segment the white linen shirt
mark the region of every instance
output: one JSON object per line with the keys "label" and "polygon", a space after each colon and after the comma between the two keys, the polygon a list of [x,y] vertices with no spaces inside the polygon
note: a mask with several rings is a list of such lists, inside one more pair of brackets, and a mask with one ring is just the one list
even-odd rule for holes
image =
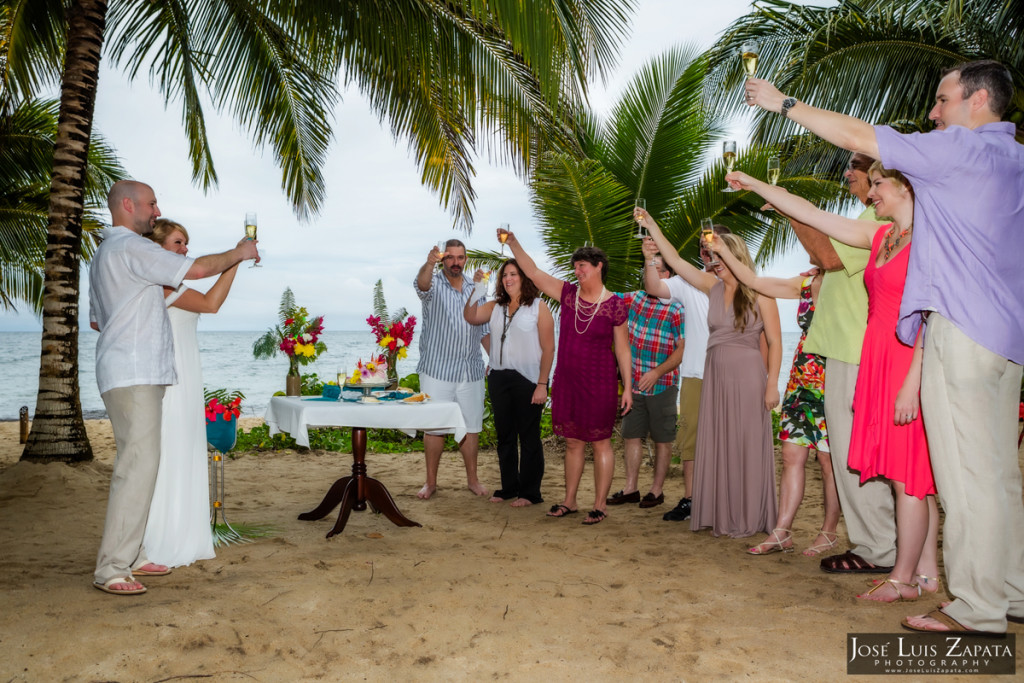
{"label": "white linen shirt", "polygon": [[176,383],[172,332],[165,308],[163,286],[178,287],[195,260],[164,249],[154,242],[122,226],[113,226],[102,231],[102,241],[90,265],[90,320],[99,324],[100,335],[96,345],[96,376],[100,394],[116,388],[139,385],[167,385]]}
{"label": "white linen shirt", "polygon": [[702,379],[709,336],[708,314],[709,306],[709,297],[701,291],[688,283],[678,275],[665,280],[671,296],[660,300],[666,303],[677,302],[683,305],[685,318],[684,336],[685,342],[680,370],[681,377]]}
{"label": "white linen shirt", "polygon": [[[530,305],[522,305],[518,308],[510,321],[505,321],[507,308],[495,303],[490,318],[488,327],[495,332],[491,335],[489,362],[492,370],[514,370],[531,382],[538,382],[542,353],[538,329],[539,312],[542,301],[538,296]],[[503,343],[501,337],[507,325],[507,332]]]}

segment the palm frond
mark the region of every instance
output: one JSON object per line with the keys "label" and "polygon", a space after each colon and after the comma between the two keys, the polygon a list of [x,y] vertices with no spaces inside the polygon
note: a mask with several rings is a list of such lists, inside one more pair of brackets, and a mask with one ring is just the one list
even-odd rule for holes
{"label": "palm frond", "polygon": [[283,324],[291,312],[296,306],[294,294],[290,288],[291,287],[286,287],[282,294],[282,297],[279,306],[279,319]]}
{"label": "palm frond", "polygon": [[389,319],[386,301],[383,292],[382,280],[379,278],[374,287],[373,298],[373,306],[374,316],[379,318],[383,321]]}
{"label": "palm frond", "polygon": [[[755,143],[780,144],[799,129],[785,118],[761,111],[751,112],[740,97],[744,78],[737,52],[741,43],[756,38],[761,46],[758,76],[769,79],[784,92],[817,107],[843,112],[873,123],[906,125],[923,130],[931,129],[926,118],[942,70],[961,62],[990,57],[1006,64],[1019,86],[1007,118],[1018,123],[1024,119],[1024,53],[1020,15],[1024,10],[1022,0],[980,0],[952,3],[935,0],[873,0],[866,2],[843,0],[828,8],[806,6],[780,0],[759,0],[753,11],[733,24],[708,55],[713,66],[706,86],[710,103],[728,112],[753,115]],[[837,179],[839,168],[824,150],[805,158],[811,165],[830,164]]]}
{"label": "palm frond", "polygon": [[4,49],[0,50],[0,102],[19,102],[32,99],[59,83],[64,53],[64,40],[67,30],[65,10],[66,3],[62,0],[5,0],[0,6],[0,40]]}
{"label": "palm frond", "polygon": [[631,218],[634,196],[632,190],[620,182],[596,160],[579,160],[569,155],[552,153],[546,156],[537,169],[531,188],[533,211],[540,224],[548,258],[554,265],[553,275],[567,280],[571,275],[570,256],[576,248],[588,244],[602,248],[608,254],[610,263],[607,281],[609,289],[620,289],[635,281],[635,275],[642,262],[640,241],[634,238],[636,227]]}
{"label": "palm frond", "polygon": [[707,65],[693,47],[675,47],[652,59],[630,80],[621,99],[614,107],[608,121],[602,128],[601,141],[594,154],[624,184],[634,189],[637,197],[645,197],[649,211],[661,211],[684,187],[698,179],[707,152],[723,131],[721,119],[714,112],[703,107],[702,94]]}
{"label": "palm frond", "polygon": [[[113,61],[125,64],[132,79],[145,66],[168,102],[180,98],[193,166],[193,179],[206,189],[217,182],[206,132],[200,95],[201,87],[209,91],[218,109],[228,109],[248,132],[255,144],[270,146],[282,171],[282,187],[300,219],[318,211],[324,199],[322,170],[330,137],[329,112],[338,96],[329,72],[323,72],[324,61],[318,59],[315,66],[305,59],[306,51],[260,3],[219,1],[200,3],[171,0],[159,3],[122,2],[110,7],[110,50]],[[321,43],[317,56],[325,49]]]}
{"label": "palm frond", "polygon": [[[13,309],[19,301],[25,303],[37,315],[41,313],[41,286],[47,237],[48,212],[55,137],[57,132],[58,104],[52,100],[29,100],[11,106],[7,113],[0,113],[0,261],[3,265],[3,275],[0,279],[0,300],[6,308]],[[94,133],[90,146],[85,182],[86,206],[83,218],[83,238],[80,253],[82,259],[88,261],[95,251],[96,243],[92,235],[103,225],[101,216],[105,214],[107,187],[127,175],[114,152],[99,133]]]}

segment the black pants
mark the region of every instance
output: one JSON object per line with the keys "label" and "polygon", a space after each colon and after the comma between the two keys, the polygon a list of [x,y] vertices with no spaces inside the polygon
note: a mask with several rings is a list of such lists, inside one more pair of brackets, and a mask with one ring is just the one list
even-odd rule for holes
{"label": "black pants", "polygon": [[513,370],[492,370],[488,377],[488,386],[498,443],[497,448],[501,480],[501,489],[494,492],[494,496],[506,499],[523,498],[533,503],[543,502],[540,487],[544,472],[544,457],[540,434],[540,421],[544,406],[530,403],[537,384]]}

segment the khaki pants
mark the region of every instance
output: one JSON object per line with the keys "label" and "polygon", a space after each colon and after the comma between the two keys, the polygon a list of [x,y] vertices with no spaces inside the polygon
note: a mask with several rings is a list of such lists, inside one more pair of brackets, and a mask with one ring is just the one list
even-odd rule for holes
{"label": "khaki pants", "polygon": [[948,320],[933,312],[928,318],[924,346],[921,400],[936,486],[945,514],[943,533],[943,557],[949,593],[957,598],[943,610],[963,625],[977,630],[1005,632],[1007,613],[1024,617],[1024,504],[1022,500],[1022,479],[1017,456],[1017,414],[1022,368],[975,343]]}
{"label": "khaki pants", "polygon": [[828,358],[826,362],[825,383],[825,410],[830,450],[836,485],[849,538],[853,547],[852,551],[874,565],[893,566],[896,555],[895,503],[891,487],[887,481],[876,478],[860,484],[860,473],[847,467],[853,420],[852,403],[859,366]]}
{"label": "khaki pants", "polygon": [[695,461],[696,439],[702,383],[702,378],[684,377],[681,382],[679,398],[679,424],[675,440],[675,447],[682,461]]}
{"label": "khaki pants", "polygon": [[146,559],[142,547],[143,539],[160,460],[162,400],[165,386],[138,385],[110,390],[102,395],[115,437],[117,453],[112,476],[103,536],[98,554],[94,582],[102,583],[118,577],[131,577],[131,567],[145,565]]}

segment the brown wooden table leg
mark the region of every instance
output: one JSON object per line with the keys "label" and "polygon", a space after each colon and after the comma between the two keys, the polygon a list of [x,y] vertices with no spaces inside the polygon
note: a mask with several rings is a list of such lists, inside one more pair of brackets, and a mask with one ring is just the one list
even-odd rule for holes
{"label": "brown wooden table leg", "polygon": [[366,428],[352,427],[352,442],[353,458],[352,475],[340,478],[332,486],[319,506],[313,510],[299,515],[299,520],[312,520],[321,519],[340,503],[341,507],[336,524],[327,534],[327,539],[341,532],[344,528],[352,510],[365,511],[367,502],[377,511],[385,515],[390,521],[399,526],[422,526],[405,517],[398,509],[396,504],[384,485],[378,480],[368,477],[365,461],[366,445]]}

